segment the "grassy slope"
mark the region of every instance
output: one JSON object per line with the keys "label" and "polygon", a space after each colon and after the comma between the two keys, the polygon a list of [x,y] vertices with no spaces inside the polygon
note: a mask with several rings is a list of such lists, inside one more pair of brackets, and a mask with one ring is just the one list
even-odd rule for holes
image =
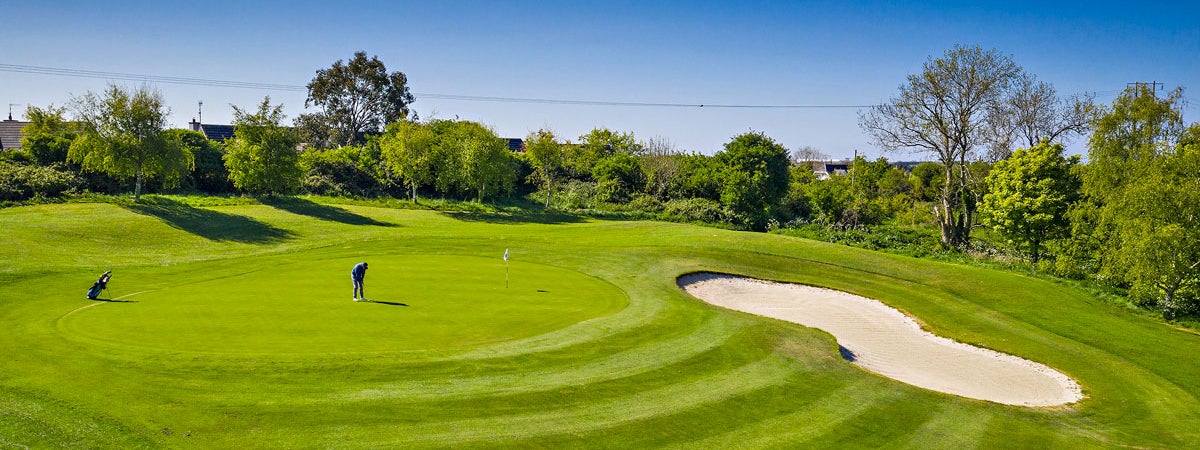
{"label": "grassy slope", "polygon": [[[432,446],[776,447],[801,445],[932,447],[1008,446],[1113,446],[1186,447],[1200,445],[1200,371],[1194,363],[1200,337],[1122,312],[1068,286],[1003,273],[886,255],[791,238],[662,223],[574,221],[566,218],[441,213],[299,203],[197,208],[162,198],[149,206],[57,205],[0,209],[0,356],[0,445],[133,447]],[[1050,410],[1007,407],[920,390],[863,372],[839,359],[832,338],[818,331],[710,307],[685,296],[674,286],[673,276],[695,270],[712,270],[827,286],[877,298],[908,312],[940,334],[1047,363],[1080,380],[1089,398],[1077,405]],[[377,261],[368,275],[369,295],[406,306],[351,303],[343,273],[356,260]],[[90,303],[80,297],[92,279],[105,268],[114,268],[113,295],[131,303]],[[497,289],[502,249],[511,248],[514,283],[508,293]]]}

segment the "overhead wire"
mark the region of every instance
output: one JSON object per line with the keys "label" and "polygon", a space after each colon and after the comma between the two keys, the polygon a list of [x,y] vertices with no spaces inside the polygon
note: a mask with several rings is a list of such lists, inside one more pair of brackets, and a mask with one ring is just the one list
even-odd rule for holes
{"label": "overhead wire", "polygon": [[[636,102],[515,97],[487,96],[418,92],[413,92],[414,96],[421,98],[462,101],[595,106],[639,107],[680,108],[767,109],[855,109],[868,108],[874,105],[848,105],[826,104],[809,105],[791,104],[743,104],[709,103]],[[10,64],[0,64],[0,71],[45,75],[53,75],[103,79],[217,87],[298,92],[307,91],[307,86],[181,77],[97,71]]]}

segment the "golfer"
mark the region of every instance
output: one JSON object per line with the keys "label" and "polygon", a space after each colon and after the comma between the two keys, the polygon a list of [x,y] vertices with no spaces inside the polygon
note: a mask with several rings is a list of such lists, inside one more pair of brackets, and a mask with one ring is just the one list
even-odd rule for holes
{"label": "golfer", "polygon": [[363,285],[368,265],[366,262],[361,262],[353,267],[351,274],[354,288],[354,301],[366,301]]}

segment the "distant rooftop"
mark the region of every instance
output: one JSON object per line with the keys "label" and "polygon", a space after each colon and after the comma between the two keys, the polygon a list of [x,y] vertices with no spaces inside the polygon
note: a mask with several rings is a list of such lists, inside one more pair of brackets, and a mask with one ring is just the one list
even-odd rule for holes
{"label": "distant rooftop", "polygon": [[21,140],[22,136],[21,129],[31,122],[15,121],[10,113],[7,120],[0,121],[0,150],[13,150],[21,148]]}
{"label": "distant rooftop", "polygon": [[210,140],[221,142],[234,137],[234,125],[208,124],[202,124],[194,119],[188,124],[191,131],[197,131],[203,134]]}

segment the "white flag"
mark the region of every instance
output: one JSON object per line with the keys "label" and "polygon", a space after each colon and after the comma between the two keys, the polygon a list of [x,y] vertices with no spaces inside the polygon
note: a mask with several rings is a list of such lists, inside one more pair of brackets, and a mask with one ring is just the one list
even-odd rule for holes
{"label": "white flag", "polygon": [[508,248],[506,248],[503,258],[506,261],[508,261],[509,257],[509,253]]}

